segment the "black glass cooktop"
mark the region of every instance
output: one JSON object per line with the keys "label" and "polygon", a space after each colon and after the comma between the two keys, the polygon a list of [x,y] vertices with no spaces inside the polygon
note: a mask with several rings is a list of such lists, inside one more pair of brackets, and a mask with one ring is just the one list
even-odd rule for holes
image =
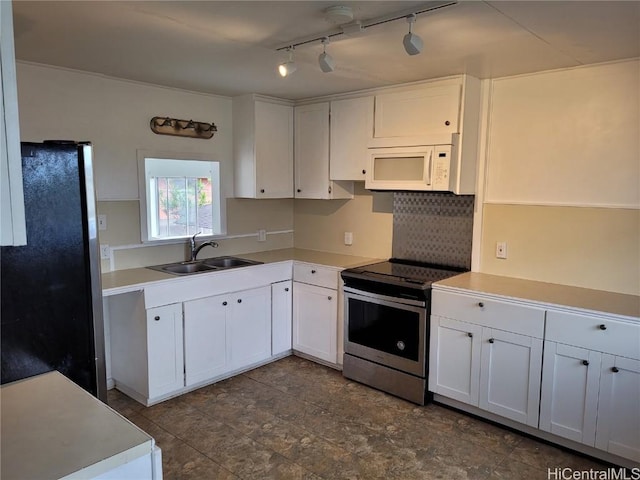
{"label": "black glass cooktop", "polygon": [[344,270],[342,276],[346,282],[349,278],[383,282],[381,283],[400,284],[417,288],[429,288],[432,283],[441,280],[451,277],[468,270],[464,268],[429,264],[407,260],[391,259],[389,261],[381,262]]}

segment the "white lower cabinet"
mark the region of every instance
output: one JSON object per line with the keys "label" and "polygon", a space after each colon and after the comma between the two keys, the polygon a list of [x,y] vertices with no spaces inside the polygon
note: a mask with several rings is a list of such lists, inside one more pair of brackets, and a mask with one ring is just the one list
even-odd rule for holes
{"label": "white lower cabinet", "polygon": [[[547,338],[545,348],[540,417],[540,429],[630,460],[640,461],[640,325],[613,320],[603,316],[583,315],[561,312],[549,311],[547,321]],[[571,327],[574,335],[568,335],[566,327]],[[617,351],[633,357],[614,355]]]}
{"label": "white lower cabinet", "polygon": [[435,287],[432,294],[429,389],[440,397],[436,399],[470,412],[497,421],[502,417],[506,425],[515,426],[506,419],[530,426],[523,431],[557,442],[611,462],[629,466],[627,460],[640,463],[640,323],[606,313],[565,311],[556,305],[531,305],[514,298],[497,299],[474,291],[449,291]]}
{"label": "white lower cabinet", "polygon": [[631,359],[607,354],[603,354],[601,369],[598,414],[596,432],[596,447],[640,463],[640,360]]}
{"label": "white lower cabinet", "polygon": [[271,286],[267,286],[235,293],[227,296],[229,304],[226,319],[227,358],[229,368],[233,370],[243,368],[267,359],[271,356]]}
{"label": "white lower cabinet", "polygon": [[272,355],[279,355],[292,350],[292,281],[288,280],[281,282],[275,283],[271,285],[272,319]]}
{"label": "white lower cabinet", "polygon": [[335,290],[294,281],[293,290],[293,349],[333,364],[337,364],[337,291]]}
{"label": "white lower cabinet", "polygon": [[432,316],[431,325],[430,365],[429,376],[429,390],[471,405],[478,405],[479,397],[480,365],[480,346],[482,334],[482,327],[472,324],[441,317]]}
{"label": "white lower cabinet", "polygon": [[514,421],[537,427],[538,423],[540,380],[542,360],[542,339],[544,328],[544,310],[485,298],[475,295],[456,294],[434,290],[432,296],[432,318],[431,322],[429,388],[433,392],[479,408]]}
{"label": "white lower cabinet", "polygon": [[185,386],[192,386],[267,359],[271,356],[271,287],[267,286],[259,288],[184,302],[185,370]]}
{"label": "white lower cabinet", "polygon": [[601,354],[587,349],[565,345],[550,341],[545,341],[544,346],[543,378],[541,392],[540,429],[571,440],[591,446],[595,444],[596,421],[600,372]]}
{"label": "white lower cabinet", "polygon": [[483,328],[483,334],[481,350],[480,384],[479,407],[485,410],[512,420],[532,426],[537,428],[538,424],[540,382],[542,362],[542,340],[535,338],[495,329]]}
{"label": "white lower cabinet", "polygon": [[183,373],[184,369],[183,354],[182,304],[173,304],[150,309],[146,313],[149,397],[161,396],[179,389],[183,387]]}
{"label": "white lower cabinet", "polygon": [[540,339],[489,328],[474,324],[433,316],[431,324],[431,334],[429,388],[432,392],[440,394],[510,419],[537,427],[538,421],[540,371],[542,359],[542,343]]}
{"label": "white lower cabinet", "polygon": [[117,388],[141,402],[147,404],[153,399],[166,397],[184,387],[184,361],[182,315],[182,303],[175,303],[145,310],[143,297],[139,291],[107,298],[110,321],[111,373]]}
{"label": "white lower cabinet", "polygon": [[226,308],[224,304],[226,296],[214,296],[191,301],[184,302],[184,328],[185,350],[185,382],[186,386],[194,385],[223,374],[228,370],[226,348]]}

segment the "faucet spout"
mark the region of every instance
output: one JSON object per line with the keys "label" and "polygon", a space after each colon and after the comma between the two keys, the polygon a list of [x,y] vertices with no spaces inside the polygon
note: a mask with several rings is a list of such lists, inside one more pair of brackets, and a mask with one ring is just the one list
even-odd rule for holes
{"label": "faucet spout", "polygon": [[210,246],[213,248],[218,248],[218,243],[212,240],[204,242],[198,246],[196,246],[196,236],[202,232],[197,232],[190,240],[190,247],[191,257],[190,261],[196,261],[198,253],[206,246]]}

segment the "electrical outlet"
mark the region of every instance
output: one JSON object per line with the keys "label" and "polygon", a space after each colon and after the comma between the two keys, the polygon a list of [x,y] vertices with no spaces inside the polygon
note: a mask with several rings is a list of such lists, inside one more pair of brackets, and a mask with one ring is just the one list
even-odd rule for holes
{"label": "electrical outlet", "polygon": [[507,242],[497,242],[496,247],[496,258],[502,259],[506,259],[507,257]]}
{"label": "electrical outlet", "polygon": [[102,260],[106,260],[110,259],[110,252],[109,245],[107,244],[100,244],[100,257]]}
{"label": "electrical outlet", "polygon": [[266,230],[262,229],[258,231],[258,241],[261,242],[266,242]]}
{"label": "electrical outlet", "polygon": [[107,230],[107,220],[106,215],[102,214],[97,216],[98,224],[98,230],[102,231]]}
{"label": "electrical outlet", "polygon": [[344,232],[344,244],[349,246],[353,244],[353,233],[351,232]]}

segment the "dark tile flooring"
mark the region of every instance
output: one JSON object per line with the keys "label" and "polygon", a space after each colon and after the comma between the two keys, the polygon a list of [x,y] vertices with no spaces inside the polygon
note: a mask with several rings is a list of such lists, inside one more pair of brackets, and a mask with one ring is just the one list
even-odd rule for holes
{"label": "dark tile flooring", "polygon": [[115,390],[109,391],[109,404],[155,438],[162,451],[164,479],[403,479],[547,479],[547,468],[566,467],[577,470],[604,469],[604,465],[434,404],[421,407],[345,379],[338,371],[292,356],[232,378],[148,408],[141,405]]}

